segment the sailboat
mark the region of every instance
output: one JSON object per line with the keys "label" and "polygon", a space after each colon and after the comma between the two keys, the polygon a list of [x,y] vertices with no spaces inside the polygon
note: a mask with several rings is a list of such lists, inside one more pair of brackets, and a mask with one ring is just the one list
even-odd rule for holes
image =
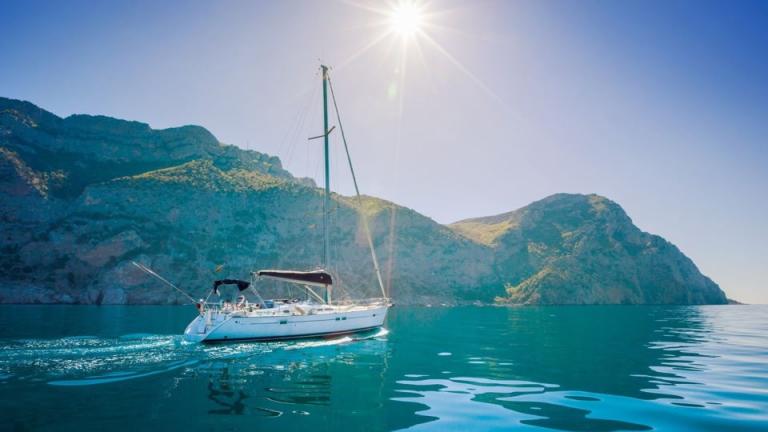
{"label": "sailboat", "polygon": [[[328,90],[330,90],[359,204],[360,194],[351,161],[327,66],[322,65],[323,111],[324,134],[309,139],[324,139],[325,174],[324,201],[323,210],[324,244],[323,269],[308,271],[268,269],[251,272],[250,281],[234,279],[215,280],[210,294],[219,294],[220,287],[230,285],[236,286],[241,295],[233,302],[202,300],[196,303],[199,314],[185,329],[184,338],[190,341],[207,343],[244,341],[267,341],[331,336],[368,331],[383,326],[391,304],[384,287],[373,243],[365,216],[361,217],[378,283],[383,297],[360,300],[333,301],[332,295],[335,279],[330,270],[329,214],[330,187],[329,136],[335,127],[329,129],[328,106]],[[298,285],[306,290],[306,299],[263,299],[257,288],[258,283],[267,279],[276,280]],[[256,299],[248,300],[244,293],[252,293]]]}

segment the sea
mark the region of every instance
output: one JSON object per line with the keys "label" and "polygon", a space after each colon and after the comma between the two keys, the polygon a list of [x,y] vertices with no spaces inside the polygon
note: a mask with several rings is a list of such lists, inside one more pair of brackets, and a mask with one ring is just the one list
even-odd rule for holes
{"label": "sea", "polygon": [[205,345],[185,342],[180,334],[196,313],[194,307],[168,306],[9,306],[0,306],[0,430],[17,431],[363,431],[413,430],[418,431],[768,431],[768,306],[563,306],[539,307],[393,307],[383,329],[350,336],[290,342]]}

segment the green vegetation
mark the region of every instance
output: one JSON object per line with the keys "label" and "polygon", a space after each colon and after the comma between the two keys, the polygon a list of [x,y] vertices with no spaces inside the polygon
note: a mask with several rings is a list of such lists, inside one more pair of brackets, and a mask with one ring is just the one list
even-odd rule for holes
{"label": "green vegetation", "polygon": [[485,224],[481,222],[468,220],[455,223],[451,225],[451,229],[464,236],[472,240],[485,245],[492,246],[496,239],[511,229],[515,228],[515,223],[511,220],[505,220],[499,223]]}
{"label": "green vegetation", "polygon": [[[93,303],[174,303],[184,301],[138,272],[129,262],[139,260],[203,297],[212,278],[241,277],[260,267],[317,269],[322,255],[322,192],[309,180],[296,178],[282,168],[278,158],[220,143],[206,130],[195,125],[156,131],[145,124],[95,116],[71,116],[63,120],[28,103],[0,98],[0,181],[1,249],[0,302]],[[350,290],[361,295],[379,295],[360,215],[366,216],[392,297],[399,303],[453,304],[474,302],[511,304],[678,303],[725,303],[725,296],[716,284],[701,274],[692,262],[667,241],[637,229],[618,204],[597,195],[557,194],[510,213],[461,221],[446,227],[412,210],[374,197],[345,197],[333,193],[331,220],[333,270]],[[213,271],[224,262],[224,275]]]}
{"label": "green vegetation", "polygon": [[213,160],[194,160],[178,166],[156,170],[125,178],[119,178],[114,181],[139,182],[154,182],[172,185],[182,185],[203,190],[218,192],[225,192],[257,190],[286,185],[286,181],[258,171],[253,171],[237,168],[227,171],[223,171],[214,165]]}
{"label": "green vegetation", "polygon": [[557,194],[510,213],[458,222],[450,226],[463,235],[488,245],[494,249],[495,267],[505,287],[505,295],[497,298],[500,303],[521,304],[543,303],[547,304],[642,303],[682,304],[695,303],[724,303],[726,297],[716,284],[701,274],[692,262],[675,247],[657,236],[642,232],[634,225],[618,204],[598,195]]}

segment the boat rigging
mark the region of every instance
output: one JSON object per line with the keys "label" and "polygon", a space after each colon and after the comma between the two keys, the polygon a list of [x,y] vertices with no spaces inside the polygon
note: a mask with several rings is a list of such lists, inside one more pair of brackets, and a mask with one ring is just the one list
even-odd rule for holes
{"label": "boat rigging", "polygon": [[[137,267],[175,289],[196,303],[199,314],[187,327],[184,333],[186,340],[201,342],[254,341],[292,339],[352,333],[382,327],[391,304],[385,290],[375,249],[367,219],[363,213],[360,219],[366,238],[377,281],[382,293],[382,297],[359,300],[334,301],[332,293],[336,278],[331,275],[329,221],[331,192],[330,187],[330,163],[329,156],[330,136],[337,126],[329,127],[328,95],[332,101],[355,189],[358,211],[362,211],[362,201],[338,107],[327,66],[321,65],[323,97],[323,134],[308,139],[323,139],[325,169],[323,205],[323,269],[309,271],[289,270],[260,270],[251,272],[249,281],[234,279],[215,280],[207,298],[198,301],[144,265],[134,262]],[[294,298],[264,299],[255,287],[263,279],[272,279],[302,286],[308,295],[304,301]],[[239,296],[235,302],[220,301],[209,302],[211,294],[219,295],[221,286],[237,285]],[[249,301],[245,296],[246,292],[253,294],[256,301]]]}

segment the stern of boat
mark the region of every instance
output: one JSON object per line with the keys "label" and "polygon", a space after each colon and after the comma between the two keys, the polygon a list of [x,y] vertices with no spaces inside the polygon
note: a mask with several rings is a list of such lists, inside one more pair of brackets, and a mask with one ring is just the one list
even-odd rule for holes
{"label": "stern of boat", "polygon": [[208,332],[209,328],[206,324],[206,318],[202,315],[198,315],[186,328],[184,332],[184,339],[191,342],[202,342],[208,336]]}

